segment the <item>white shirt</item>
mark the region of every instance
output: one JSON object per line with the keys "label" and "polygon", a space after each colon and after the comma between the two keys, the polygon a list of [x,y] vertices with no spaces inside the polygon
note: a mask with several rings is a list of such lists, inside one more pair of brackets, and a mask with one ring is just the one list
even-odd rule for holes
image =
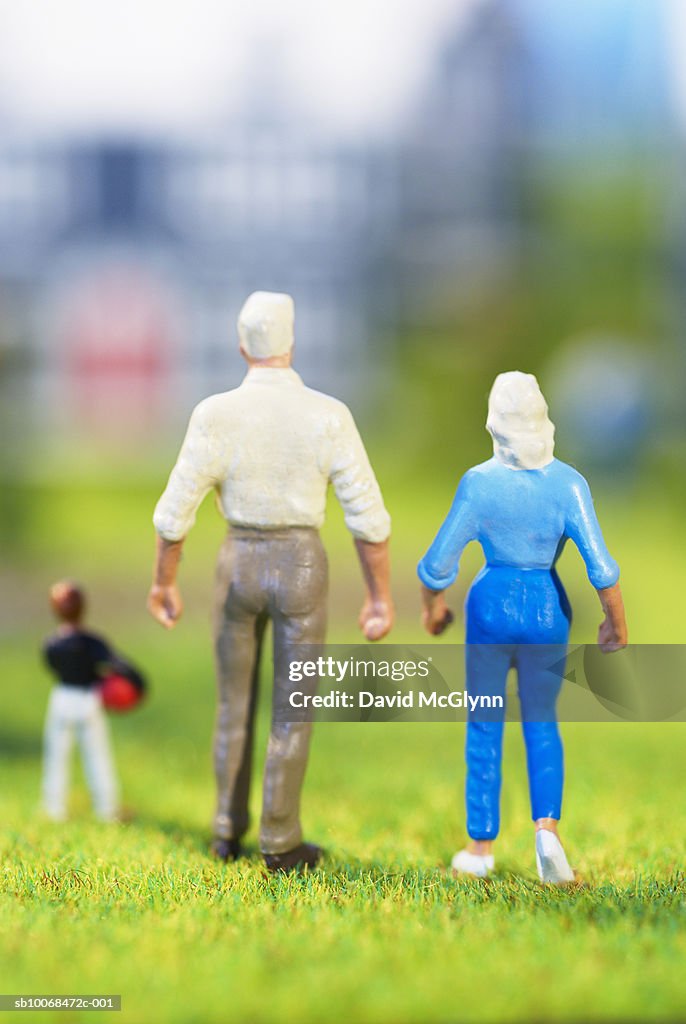
{"label": "white shirt", "polygon": [[347,527],[355,537],[371,542],[384,541],[390,534],[390,520],[377,482],[350,411],[342,402],[306,387],[297,373],[290,368],[252,367],[239,388],[207,398],[194,409],[179,456],[165,490],[156,507],[153,519],[158,535],[169,541],[182,540],[193,526],[198,507],[209,490],[216,489],[220,510],[231,525],[269,530],[284,527],[321,527],[324,521],[327,488],[330,481],[342,507]]}

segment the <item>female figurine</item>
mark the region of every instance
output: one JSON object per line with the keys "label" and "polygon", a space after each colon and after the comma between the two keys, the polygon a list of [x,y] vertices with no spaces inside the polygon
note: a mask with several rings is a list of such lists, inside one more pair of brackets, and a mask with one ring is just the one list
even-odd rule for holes
{"label": "female figurine", "polygon": [[[598,643],[604,652],[619,650],[627,644],[627,632],[617,564],[608,553],[595,513],[588,483],[575,469],[553,457],[554,427],[548,417],[548,408],[534,376],[515,371],[498,375],[490,393],[487,428],[493,439],[494,457],[468,471],[460,482],[450,512],[417,570],[423,586],[423,624],[431,635],[441,634],[453,619],[443,594],[456,578],[460,556],[468,541],[479,540],[487,561],[471,586],[466,603],[466,657],[467,689],[470,694],[504,695],[508,670],[516,667],[526,750],[538,874],[543,881],[562,885],[575,879],[556,831],[561,814],[563,782],[563,755],[555,708],[562,680],[571,613],[555,564],[568,537],[572,539],[582,554],[591,584],[596,587],[605,616],[598,633]],[[466,795],[468,846],[453,857],[454,871],[485,878],[494,868],[493,843],[498,834],[504,711],[478,711],[469,714],[466,737]]]}

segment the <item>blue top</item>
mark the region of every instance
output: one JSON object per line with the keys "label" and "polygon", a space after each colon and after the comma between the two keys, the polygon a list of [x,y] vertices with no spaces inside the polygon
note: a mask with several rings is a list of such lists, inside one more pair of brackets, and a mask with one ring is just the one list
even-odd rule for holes
{"label": "blue top", "polygon": [[590,581],[598,590],[614,585],[619,577],[619,567],[607,550],[595,512],[589,487],[585,479],[572,467],[556,459],[541,469],[531,470],[511,469],[494,457],[469,470],[460,481],[452,506],[434,541],[418,567],[419,578],[430,589],[438,591],[449,587],[457,577],[460,555],[470,540],[480,541],[488,566],[507,566],[525,569],[552,569],[569,537],[575,542],[585,563]]}

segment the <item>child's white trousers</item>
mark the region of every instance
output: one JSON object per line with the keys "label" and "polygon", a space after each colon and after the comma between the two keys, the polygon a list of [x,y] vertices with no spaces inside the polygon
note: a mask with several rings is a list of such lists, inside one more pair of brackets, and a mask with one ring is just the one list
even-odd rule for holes
{"label": "child's white trousers", "polygon": [[118,806],[118,789],[109,740],[109,732],[100,697],[97,691],[59,684],[53,687],[49,700],[44,735],[43,802],[46,813],[55,820],[65,820],[67,812],[67,795],[69,780],[70,756],[74,738],[79,742],[87,784],[90,790],[96,815],[105,821],[116,818]]}

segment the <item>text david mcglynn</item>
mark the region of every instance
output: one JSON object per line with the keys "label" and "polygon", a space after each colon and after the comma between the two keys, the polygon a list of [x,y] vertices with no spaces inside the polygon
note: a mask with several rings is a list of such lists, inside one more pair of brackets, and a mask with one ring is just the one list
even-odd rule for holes
{"label": "text david mcglynn", "polygon": [[393,694],[381,694],[370,691],[362,690],[355,693],[343,690],[333,690],[326,694],[307,694],[302,691],[294,691],[289,696],[289,704],[295,709],[313,708],[342,709],[398,708],[403,710],[418,708],[460,709],[466,708],[473,712],[478,709],[504,708],[504,698],[500,695],[470,695],[466,690],[445,692],[431,691],[397,691]]}

